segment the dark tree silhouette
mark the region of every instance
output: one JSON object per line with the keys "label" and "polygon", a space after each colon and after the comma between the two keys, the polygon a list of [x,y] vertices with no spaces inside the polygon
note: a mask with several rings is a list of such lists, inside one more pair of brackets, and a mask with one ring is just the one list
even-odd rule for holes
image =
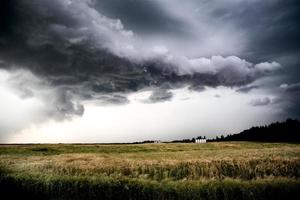
{"label": "dark tree silhouette", "polygon": [[245,130],[238,134],[234,134],[232,135],[230,134],[225,137],[222,135],[220,139],[217,135],[216,139],[210,140],[213,141],[251,141],[272,142],[290,142],[299,143],[300,141],[300,121],[295,119],[288,119],[284,122],[279,122],[273,123],[267,126],[265,126],[253,127],[247,130]]}

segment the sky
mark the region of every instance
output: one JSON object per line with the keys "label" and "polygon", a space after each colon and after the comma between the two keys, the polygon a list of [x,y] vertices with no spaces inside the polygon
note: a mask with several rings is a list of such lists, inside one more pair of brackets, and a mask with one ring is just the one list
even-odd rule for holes
{"label": "sky", "polygon": [[147,140],[161,140],[165,141],[204,136],[211,138],[217,135],[237,133],[253,126],[263,125],[289,118],[300,118],[300,1],[294,0],[105,0],[0,0],[0,143],[85,143],[133,142]]}

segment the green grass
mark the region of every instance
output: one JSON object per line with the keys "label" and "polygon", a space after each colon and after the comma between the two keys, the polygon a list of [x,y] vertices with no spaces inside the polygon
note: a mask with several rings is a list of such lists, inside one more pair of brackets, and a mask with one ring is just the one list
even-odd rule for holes
{"label": "green grass", "polygon": [[223,142],[219,143],[195,144],[150,144],[128,145],[83,145],[61,144],[13,145],[0,145],[0,188],[1,192],[19,191],[18,195],[41,199],[93,199],[97,198],[108,199],[132,199],[274,199],[291,198],[295,195],[299,195],[300,183],[300,145],[295,144],[262,143],[242,142]]}

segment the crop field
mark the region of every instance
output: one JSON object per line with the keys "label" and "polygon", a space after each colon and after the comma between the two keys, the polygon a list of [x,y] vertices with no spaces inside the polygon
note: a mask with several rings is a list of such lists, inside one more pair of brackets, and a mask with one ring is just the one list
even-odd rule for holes
{"label": "crop field", "polygon": [[300,144],[263,143],[245,142],[211,142],[213,143],[199,144],[190,143],[182,144],[176,143],[164,144],[122,144],[118,145],[78,144],[44,144],[22,145],[0,145],[0,189],[1,199],[25,198],[38,199],[285,199],[296,199],[300,194]]}

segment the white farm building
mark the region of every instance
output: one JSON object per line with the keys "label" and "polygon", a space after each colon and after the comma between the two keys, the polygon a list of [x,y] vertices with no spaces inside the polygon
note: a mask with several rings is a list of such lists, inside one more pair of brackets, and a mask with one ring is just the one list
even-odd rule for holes
{"label": "white farm building", "polygon": [[206,143],[206,139],[195,139],[195,143]]}

